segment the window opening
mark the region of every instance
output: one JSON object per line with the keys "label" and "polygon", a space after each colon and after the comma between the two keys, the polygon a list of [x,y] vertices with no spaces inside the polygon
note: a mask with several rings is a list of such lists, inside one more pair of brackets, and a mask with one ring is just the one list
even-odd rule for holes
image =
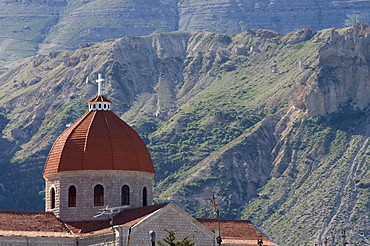
{"label": "window opening", "polygon": [[69,187],[68,205],[68,207],[76,207],[76,187],[72,185],[72,186]]}
{"label": "window opening", "polygon": [[55,189],[53,188],[51,188],[50,195],[50,204],[51,202],[50,206],[52,210],[53,209],[55,208]]}
{"label": "window opening", "polygon": [[94,206],[103,206],[104,204],[104,189],[102,185],[96,185],[94,188]]}
{"label": "window opening", "polygon": [[130,200],[129,187],[126,185],[125,184],[122,188],[121,197],[121,205],[128,205],[130,204]]}
{"label": "window opening", "polygon": [[142,195],[143,201],[142,202],[143,206],[147,206],[147,189],[145,186],[143,189]]}

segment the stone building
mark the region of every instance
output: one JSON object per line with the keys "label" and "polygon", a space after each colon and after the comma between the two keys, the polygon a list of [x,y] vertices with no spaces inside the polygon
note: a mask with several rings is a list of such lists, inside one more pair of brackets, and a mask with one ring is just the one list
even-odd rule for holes
{"label": "stone building", "polygon": [[224,240],[222,245],[257,245],[257,239],[263,239],[263,245],[276,245],[267,238],[248,221],[200,219],[196,220],[172,203],[158,204],[153,205],[152,183],[155,173],[150,155],[143,141],[135,131],[111,111],[112,106],[110,100],[100,94],[100,85],[103,80],[99,75],[98,84],[98,95],[89,101],[89,110],[60,135],[53,145],[46,162],[43,174],[46,185],[45,212],[13,211],[0,211],[0,245],[117,245],[134,246],[151,245],[148,231],[155,231],[158,241],[167,236],[166,230],[176,230],[176,238],[181,239],[187,237],[195,242],[197,246],[208,246],[217,245],[216,238],[220,231]]}

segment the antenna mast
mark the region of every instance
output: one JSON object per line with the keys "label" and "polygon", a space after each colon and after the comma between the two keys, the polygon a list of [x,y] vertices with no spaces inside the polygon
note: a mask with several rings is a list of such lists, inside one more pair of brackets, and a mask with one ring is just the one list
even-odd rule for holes
{"label": "antenna mast", "polygon": [[106,208],[98,209],[102,211],[101,213],[94,216],[92,217],[95,218],[99,217],[103,215],[108,215],[110,218],[110,224],[113,228],[114,222],[113,224],[113,219],[116,214],[120,212],[126,208],[127,208],[127,205],[123,206],[115,207],[108,208],[110,207],[107,204]]}
{"label": "antenna mast", "polygon": [[221,232],[220,223],[220,213],[218,208],[218,204],[215,201],[215,195],[213,195],[211,200],[212,200],[213,205],[215,212],[216,216],[217,214],[218,228],[218,235],[216,239],[217,244],[220,246],[222,242]]}

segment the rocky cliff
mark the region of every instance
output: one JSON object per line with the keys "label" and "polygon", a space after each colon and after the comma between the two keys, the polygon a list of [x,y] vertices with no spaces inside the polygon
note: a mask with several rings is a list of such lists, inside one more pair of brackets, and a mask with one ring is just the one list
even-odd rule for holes
{"label": "rocky cliff", "polygon": [[0,60],[15,60],[35,54],[61,49],[76,49],[81,43],[99,42],[107,39],[133,35],[137,36],[163,32],[180,31],[207,31],[228,34],[235,34],[243,32],[249,29],[265,29],[283,33],[308,28],[319,30],[334,27],[340,28],[353,25],[360,22],[370,23],[370,1],[358,0],[339,1],[327,0],[322,1],[310,0],[296,0],[292,1],[280,0],[249,0],[245,1],[215,0],[142,0],[138,1],[116,0],[87,0],[37,0],[27,1],[8,0],[0,2],[0,17],[1,21],[0,38]]}
{"label": "rocky cliff", "polygon": [[367,98],[369,27],[361,24],[345,29],[329,29],[318,32],[308,28],[285,34],[262,30],[249,30],[234,36],[205,32],[178,32],[138,37],[125,37],[94,44],[87,44],[73,52],[52,52],[32,57],[0,76],[0,125],[1,129],[0,150],[0,209],[43,209],[42,192],[44,186],[41,173],[48,152],[53,142],[69,123],[73,122],[87,109],[85,104],[96,92],[95,77],[101,72],[107,80],[102,90],[113,102],[113,111],[138,130],[145,140],[151,152],[157,173],[155,184],[156,202],[173,201],[195,216],[213,216],[213,208],[208,200],[215,194],[223,218],[249,218],[281,245],[288,245],[323,242],[327,236],[339,244],[339,235],[343,229],[351,242],[363,245],[370,244],[369,218],[370,174],[367,162],[370,134]]}
{"label": "rocky cliff", "polygon": [[[330,38],[326,42],[328,43],[319,50],[319,60],[318,64],[319,70],[318,76],[313,78],[316,80],[309,89],[310,91],[306,97],[307,106],[310,110],[309,112],[311,116],[326,115],[329,113],[337,112],[347,107],[359,110],[365,109],[369,104],[370,100],[368,96],[370,92],[368,87],[369,71],[369,52],[367,48],[370,39],[369,34],[369,27],[362,25],[357,25],[353,28],[339,31],[331,30]],[[348,81],[353,81],[353,83],[348,83]]]}

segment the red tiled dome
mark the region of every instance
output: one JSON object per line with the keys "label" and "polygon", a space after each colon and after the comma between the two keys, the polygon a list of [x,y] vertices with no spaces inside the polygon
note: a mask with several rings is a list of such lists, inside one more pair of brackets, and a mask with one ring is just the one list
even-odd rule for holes
{"label": "red tiled dome", "polygon": [[43,175],[66,171],[89,170],[118,170],[141,171],[151,173],[155,173],[149,152],[140,136],[129,126],[111,111],[99,110],[101,111],[88,111],[64,132],[59,137],[54,144],[50,152],[44,168]]}

